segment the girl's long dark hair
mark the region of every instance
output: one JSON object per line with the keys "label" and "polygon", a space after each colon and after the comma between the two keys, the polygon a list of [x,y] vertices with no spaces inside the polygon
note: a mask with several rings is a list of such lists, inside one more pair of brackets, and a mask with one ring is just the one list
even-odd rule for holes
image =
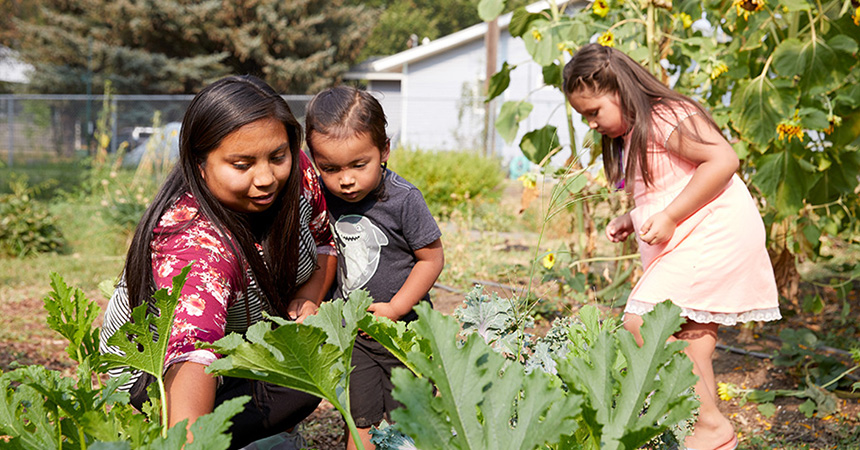
{"label": "girl's long dark hair", "polygon": [[[685,103],[695,110],[719,133],[719,128],[705,109],[695,101],[667,87],[639,64],[621,51],[593,43],[581,47],[564,68],[564,91],[567,96],[578,92],[589,91],[589,95],[618,94],[624,120],[632,130],[628,129],[630,138],[629,152],[625,161],[621,162],[624,136],[614,138],[602,137],[602,149],[604,169],[607,177],[614,184],[623,178],[630,182],[638,169],[648,187],[653,183],[647,165],[648,142],[652,137],[653,107],[659,104],[670,105],[674,103]],[[673,114],[676,123],[679,118],[673,107],[658,109],[658,114]],[[698,142],[704,142],[696,129],[690,137]],[[678,127],[679,132],[683,132],[684,127]],[[661,117],[672,122],[670,117]]]}
{"label": "girl's long dark hair", "polygon": [[[135,307],[149,300],[155,289],[150,248],[155,229],[161,217],[181,195],[190,192],[199,204],[199,212],[213,223],[235,255],[241,271],[248,264],[260,288],[273,307],[284,315],[289,301],[295,293],[299,243],[299,213],[298,202],[301,186],[299,151],[302,140],[302,130],[287,104],[268,84],[253,76],[230,76],[210,84],[198,93],[187,108],[182,124],[179,142],[180,158],[139,223],[126,258],[125,271],[130,307]],[[201,167],[210,152],[216,149],[227,135],[247,124],[270,117],[284,124],[287,132],[292,163],[287,185],[282,189],[272,206],[262,213],[246,214],[228,209],[210,192],[201,174]],[[260,243],[263,248],[263,256],[258,251],[254,243]]]}

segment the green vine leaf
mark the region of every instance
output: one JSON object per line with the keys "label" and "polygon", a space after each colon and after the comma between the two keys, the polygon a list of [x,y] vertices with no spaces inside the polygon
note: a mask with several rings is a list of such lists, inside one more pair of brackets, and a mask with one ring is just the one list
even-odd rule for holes
{"label": "green vine leaf", "polygon": [[480,18],[485,22],[491,21],[497,18],[504,10],[504,0],[480,0],[478,7],[478,13]]}
{"label": "green vine leaf", "polygon": [[529,29],[535,20],[543,18],[541,14],[528,12],[525,7],[520,7],[515,10],[512,15],[511,21],[509,25],[508,30],[513,37],[522,37]]}
{"label": "green vine leaf", "polygon": [[753,182],[761,189],[763,194],[773,202],[776,208],[778,219],[790,216],[797,213],[803,206],[808,189],[817,182],[820,174],[804,170],[789,150],[764,156],[760,160],[757,170],[753,177]]}
{"label": "green vine leaf", "polygon": [[[392,376],[395,387],[392,395],[406,407],[391,413],[399,428],[414,439],[418,448],[495,449],[503,442],[507,449],[532,449],[544,444],[553,444],[575,431],[582,397],[565,393],[551,375],[536,370],[527,376],[521,364],[510,364],[474,334],[467,337],[465,343],[458,343],[459,326],[456,320],[432,310],[428,305],[421,304],[416,307],[420,318],[412,325],[417,334],[429,341],[430,353],[411,351],[408,356],[424,379],[414,378],[406,369],[394,370]],[[437,386],[438,395],[434,395],[430,380]]]}

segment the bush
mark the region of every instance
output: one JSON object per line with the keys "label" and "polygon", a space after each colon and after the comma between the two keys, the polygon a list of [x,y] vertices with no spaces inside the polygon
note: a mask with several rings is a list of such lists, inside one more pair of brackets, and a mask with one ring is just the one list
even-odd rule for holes
{"label": "bush", "polygon": [[25,176],[15,176],[9,184],[13,193],[0,195],[0,255],[21,257],[27,255],[45,252],[55,252],[61,250],[65,244],[65,240],[56,225],[56,220],[49,212],[44,204],[32,200],[41,190],[43,186],[29,187]]}
{"label": "bush", "polygon": [[497,188],[504,178],[500,160],[465,151],[427,151],[399,148],[392,151],[389,161],[390,168],[421,190],[433,216],[446,218],[463,205],[476,201],[484,201],[499,198],[499,193]]}

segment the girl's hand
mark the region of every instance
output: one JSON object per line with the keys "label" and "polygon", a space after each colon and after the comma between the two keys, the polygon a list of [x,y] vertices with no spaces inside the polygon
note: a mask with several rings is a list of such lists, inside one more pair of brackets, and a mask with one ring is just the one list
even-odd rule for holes
{"label": "girl's hand", "polygon": [[640,233],[641,240],[651,245],[658,245],[669,241],[672,237],[676,227],[676,223],[669,216],[666,212],[661,211],[648,218],[641,228]]}
{"label": "girl's hand", "polygon": [[316,313],[318,309],[318,305],[310,299],[297,297],[292,300],[288,306],[288,310],[289,318],[294,320],[298,323],[302,323],[307,317]]}
{"label": "girl's hand", "polygon": [[378,303],[373,303],[369,306],[367,310],[372,313],[376,316],[381,317],[386,317],[395,322],[399,320],[403,315],[398,312],[390,303],[380,302]]}
{"label": "girl's hand", "polygon": [[607,226],[605,232],[608,239],[612,242],[620,242],[625,240],[634,230],[632,221],[629,214],[629,212],[612,220]]}

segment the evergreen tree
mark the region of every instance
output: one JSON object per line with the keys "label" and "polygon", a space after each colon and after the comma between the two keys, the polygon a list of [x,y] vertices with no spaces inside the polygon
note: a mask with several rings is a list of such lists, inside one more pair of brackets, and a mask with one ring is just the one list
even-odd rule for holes
{"label": "evergreen tree", "polygon": [[18,20],[20,58],[36,67],[27,90],[44,93],[84,93],[90,73],[94,89],[99,90],[105,80],[111,80],[116,93],[192,93],[213,79],[229,74],[255,74],[265,79],[281,92],[293,94],[312,93],[335,82],[356,58],[372,25],[374,13],[359,5],[344,6],[343,1],[211,0],[43,0],[39,16]]}
{"label": "evergreen tree", "polygon": [[[478,12],[479,0],[348,0],[354,4],[360,4],[380,10],[382,14],[374,27],[359,60],[377,56],[388,56],[408,49],[410,40],[413,35],[420,41],[424,38],[435,39],[461,30],[481,22]],[[508,12],[533,2],[533,0],[506,0],[504,10]]]}

